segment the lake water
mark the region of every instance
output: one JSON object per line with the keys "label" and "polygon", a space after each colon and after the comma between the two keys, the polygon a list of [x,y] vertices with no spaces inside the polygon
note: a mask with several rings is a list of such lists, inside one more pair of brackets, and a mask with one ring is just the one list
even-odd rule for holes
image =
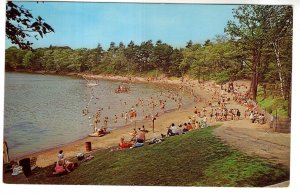
{"label": "lake water", "polygon": [[[175,91],[182,97],[182,102],[186,105],[192,103],[192,98],[188,95],[179,92],[178,87],[170,85],[144,84],[129,84],[130,89],[130,93],[114,93],[115,89],[122,83],[117,81],[99,80],[97,86],[91,87],[87,87],[87,81],[76,77],[19,73],[5,73],[4,117],[4,139],[8,142],[10,157],[13,158],[29,153],[34,152],[68,143],[79,139],[85,137],[94,130],[91,124],[93,121],[93,116],[98,109],[101,109],[101,125],[106,115],[109,118],[108,123],[109,129],[113,130],[120,126],[125,125],[125,119],[121,117],[121,113],[129,111],[133,105],[137,111],[138,115],[137,120],[142,120],[145,115],[161,112],[158,105],[153,112],[150,106],[146,106],[152,99],[150,98],[166,100],[166,110],[176,109],[177,103],[168,97],[170,90]],[[143,99],[145,107],[135,106],[139,99]],[[83,116],[82,111],[88,105],[89,115]],[[114,119],[116,114],[118,118],[116,122]]]}

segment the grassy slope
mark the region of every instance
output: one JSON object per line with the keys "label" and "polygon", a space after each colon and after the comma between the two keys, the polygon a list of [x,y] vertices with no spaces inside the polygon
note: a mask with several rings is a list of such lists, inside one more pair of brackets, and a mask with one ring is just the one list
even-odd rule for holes
{"label": "grassy slope", "polygon": [[288,100],[283,100],[282,98],[278,97],[274,97],[270,95],[268,96],[264,99],[263,96],[263,91],[261,87],[259,87],[258,92],[257,101],[259,106],[275,116],[277,110],[277,115],[280,117],[288,117]]}
{"label": "grassy slope", "polygon": [[[96,154],[94,159],[81,165],[78,169],[67,175],[45,180],[46,183],[75,184],[119,185],[168,186],[264,186],[287,180],[289,177],[289,170],[285,168],[269,164],[257,158],[246,156],[234,150],[223,144],[216,138],[212,134],[212,128],[208,128],[204,130],[196,130],[185,135],[170,137],[160,144],[147,145],[141,148],[122,150],[124,151],[102,151]],[[40,179],[38,183],[44,183]],[[32,183],[35,179],[31,177]]]}

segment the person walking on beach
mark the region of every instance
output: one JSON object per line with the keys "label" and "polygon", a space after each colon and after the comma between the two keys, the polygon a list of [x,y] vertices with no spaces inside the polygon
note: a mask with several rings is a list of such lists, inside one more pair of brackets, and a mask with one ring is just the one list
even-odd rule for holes
{"label": "person walking on beach", "polygon": [[107,128],[108,126],[108,117],[105,117],[104,124],[104,128]]}
{"label": "person walking on beach", "polygon": [[237,118],[237,120],[241,120],[240,119],[241,114],[238,108],[236,112]]}
{"label": "person walking on beach", "polygon": [[115,117],[114,123],[117,123],[117,120],[118,118],[116,114]]}
{"label": "person walking on beach", "polygon": [[124,116],[125,120],[125,124],[127,124],[128,120],[128,112],[125,112]]}

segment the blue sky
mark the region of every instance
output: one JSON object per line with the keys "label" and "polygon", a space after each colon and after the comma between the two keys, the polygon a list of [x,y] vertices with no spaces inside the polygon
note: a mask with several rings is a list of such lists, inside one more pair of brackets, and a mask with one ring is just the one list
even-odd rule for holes
{"label": "blue sky", "polygon": [[[37,41],[32,39],[34,43],[33,47],[48,47],[50,44],[60,46],[69,46],[72,48],[95,48],[99,42],[105,50],[113,40],[116,43],[122,42],[127,45],[132,40],[137,44],[151,39],[154,43],[159,39],[175,47],[184,47],[187,41],[191,40],[195,43],[201,43],[208,39],[212,39],[217,35],[222,35],[228,20],[233,19],[232,10],[236,6],[230,5],[180,4],[162,4],[110,3],[50,2],[41,3],[31,2],[18,2],[19,5],[24,5],[24,7],[30,10],[35,17],[40,16],[55,29],[55,33],[47,34],[44,38]],[[11,45],[10,41],[6,39],[6,49]]]}

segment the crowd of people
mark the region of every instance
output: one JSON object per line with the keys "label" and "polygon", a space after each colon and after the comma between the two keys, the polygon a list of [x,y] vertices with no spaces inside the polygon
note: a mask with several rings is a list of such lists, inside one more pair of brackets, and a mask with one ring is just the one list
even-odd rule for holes
{"label": "crowd of people", "polygon": [[[207,128],[211,122],[231,121],[245,119],[249,119],[253,123],[266,124],[266,118],[265,114],[259,112],[255,102],[251,98],[246,86],[242,84],[240,85],[229,82],[228,84],[219,86],[215,84],[210,86],[208,89],[211,93],[212,98],[202,103],[202,107],[195,106],[192,111],[191,115],[186,121],[177,124],[174,122],[169,125],[166,129],[165,134],[161,133],[159,138],[157,137],[151,137],[147,140],[149,144],[162,142],[167,137],[185,134],[196,129]],[[166,107],[169,101],[174,101],[177,105],[177,110],[180,111],[183,103],[181,95],[177,92],[170,90],[165,93],[161,92],[156,96],[151,97],[148,99],[142,98],[138,98],[135,104],[131,106],[129,110],[121,112],[118,116],[116,113],[112,120],[115,124],[120,120],[124,119],[125,125],[136,120],[138,113],[137,109],[140,108],[139,114],[144,115],[143,119],[152,119],[165,112]],[[127,141],[124,136],[121,137],[118,146],[119,149],[132,148],[138,148],[144,146],[146,142],[146,136],[149,131],[143,126],[139,128],[134,128],[129,133],[130,137]],[[101,128],[97,128],[101,123],[101,115],[104,108],[99,108],[93,116],[88,119],[94,119],[93,127],[99,136],[109,133],[107,129],[109,125],[109,118],[105,115]],[[70,172],[76,168],[76,164],[64,158],[63,150],[61,150],[58,155],[58,159],[53,174],[59,174],[65,172]],[[196,93],[196,86],[201,88],[201,84],[190,83],[182,81],[182,85],[180,87],[181,92],[187,92],[194,98],[194,102],[197,103],[201,102],[201,98]],[[84,116],[89,114],[89,103],[82,112]],[[237,102],[240,106],[232,107],[231,101]],[[146,114],[144,113],[144,107],[153,112]],[[241,113],[241,108],[245,109],[244,118]],[[120,100],[121,104],[125,107],[127,103]],[[92,95],[90,102],[95,97],[93,93]]]}
{"label": "crowd of people", "polygon": [[144,124],[142,127],[137,130],[135,128],[128,134],[131,136],[130,140],[126,141],[123,135],[120,140],[119,145],[120,150],[121,149],[128,148],[136,148],[144,146],[146,139],[146,133],[150,132],[149,131],[145,129]]}
{"label": "crowd of people", "polygon": [[56,163],[54,169],[53,175],[59,175],[72,172],[78,165],[78,164],[71,161],[65,158],[63,151],[64,150],[60,150],[58,154],[58,158]]}
{"label": "crowd of people", "polygon": [[[139,97],[137,100],[128,102],[120,99],[120,105],[116,104],[107,106],[107,110],[105,107],[98,107],[94,115],[92,111],[100,101],[101,103],[100,98],[96,97],[95,86],[90,88],[91,92],[91,96],[86,106],[82,111],[83,117],[87,116],[91,126],[94,132],[98,129],[103,127],[109,129],[114,126],[126,125],[131,123],[137,120],[150,120],[155,117],[159,117],[161,114],[165,113],[167,109],[172,109],[172,105],[176,109],[177,104],[177,110],[181,110],[183,106],[183,100],[182,96],[184,92],[185,88],[181,87],[181,90],[168,90],[164,92],[162,91],[153,96],[147,98],[143,97]],[[119,106],[117,110],[124,110],[113,114],[113,109],[110,108],[115,106]],[[121,84],[118,89],[122,89]]]}
{"label": "crowd of people", "polygon": [[[184,134],[194,129],[205,128],[209,126],[208,123],[217,122],[239,120],[243,119],[240,107],[232,107],[229,101],[235,101],[246,108],[244,118],[249,119],[252,123],[256,122],[263,125],[266,121],[265,115],[258,112],[255,105],[247,92],[247,86],[235,84],[231,82],[226,85],[222,85],[218,87],[217,85],[212,85],[210,89],[212,93],[212,99],[206,101],[203,107],[199,108],[196,105],[193,110],[192,116],[189,117],[187,121],[177,124],[173,123],[168,127],[166,129],[166,135],[162,134],[160,135],[165,136],[171,136]],[[198,84],[192,83],[189,83],[180,85],[180,89],[190,93],[194,97],[195,103],[202,100],[196,95],[195,90]],[[123,146],[123,144],[129,147],[135,147],[136,140],[132,139],[126,142],[122,136],[119,146]],[[169,93],[169,98],[173,100],[178,101],[178,111],[180,108],[181,99],[175,94]],[[130,133],[134,136],[136,135],[135,130]],[[162,101],[160,101],[160,105],[162,105]],[[139,102],[143,102],[141,99]],[[150,103],[154,104],[153,102]]]}

